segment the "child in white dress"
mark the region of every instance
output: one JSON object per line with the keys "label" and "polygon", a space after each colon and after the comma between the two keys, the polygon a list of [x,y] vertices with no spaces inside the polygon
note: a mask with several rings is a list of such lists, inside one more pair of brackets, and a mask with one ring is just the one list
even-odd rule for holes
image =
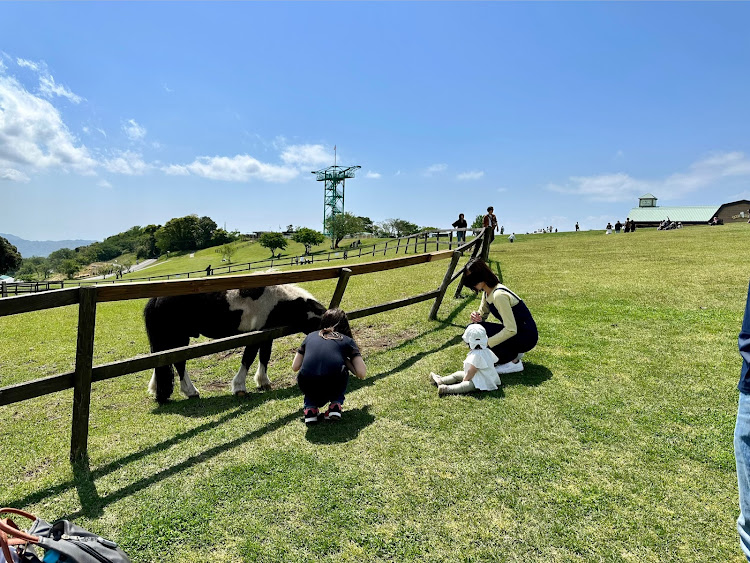
{"label": "child in white dress", "polygon": [[431,372],[430,377],[432,383],[437,386],[439,395],[468,393],[476,390],[487,391],[495,390],[501,385],[501,381],[494,367],[494,363],[498,361],[497,357],[488,347],[488,339],[486,331],[482,325],[475,323],[467,327],[462,337],[469,347],[470,351],[463,363],[463,370],[444,377]]}

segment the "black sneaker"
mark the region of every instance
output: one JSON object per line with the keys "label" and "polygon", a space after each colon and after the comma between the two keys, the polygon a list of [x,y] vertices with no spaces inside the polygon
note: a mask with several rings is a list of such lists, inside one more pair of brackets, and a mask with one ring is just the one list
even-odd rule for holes
{"label": "black sneaker", "polygon": [[310,425],[315,424],[319,422],[320,414],[318,408],[313,407],[309,407],[304,409],[304,420],[305,424]]}
{"label": "black sneaker", "polygon": [[332,402],[326,412],[324,416],[326,421],[337,421],[341,420],[342,416],[342,408],[340,403]]}

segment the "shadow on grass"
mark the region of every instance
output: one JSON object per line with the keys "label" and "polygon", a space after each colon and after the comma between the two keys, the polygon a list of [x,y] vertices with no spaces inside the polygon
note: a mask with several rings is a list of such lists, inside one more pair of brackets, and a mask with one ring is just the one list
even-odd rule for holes
{"label": "shadow on grass", "polygon": [[[93,471],[87,471],[88,465],[87,461],[80,462],[78,471],[74,471],[74,484],[79,493],[79,498],[82,506],[81,510],[61,517],[65,519],[74,519],[81,516],[92,517],[97,517],[102,515],[104,507],[119,500],[129,496],[154,484],[160,482],[243,444],[259,438],[265,434],[274,431],[299,418],[298,412],[294,412],[276,420],[250,433],[224,443],[215,446],[168,467],[152,475],[136,481],[120,489],[102,497],[98,495],[94,483],[95,479],[105,474],[104,468]],[[119,461],[104,467],[110,467],[115,464],[119,467],[123,462]]]}
{"label": "shadow on grass", "polygon": [[293,395],[299,392],[296,388],[288,388],[240,398],[230,395],[197,400],[175,401],[156,407],[155,411],[184,413],[188,416],[198,416],[197,412],[204,402],[209,404],[209,409],[201,411],[203,416],[225,412],[225,414],[216,420],[210,421],[131,454],[119,458],[92,471],[90,470],[88,458],[72,465],[73,480],[46,488],[12,502],[12,506],[25,506],[43,501],[46,497],[59,495],[73,487],[77,489],[82,509],[72,516],[84,515],[88,517],[95,517],[102,514],[102,510],[105,506],[130,494],[235,447],[272,431],[294,420],[297,414],[290,414],[238,439],[218,445],[150,477],[136,482],[105,497],[99,497],[93,481],[116,471],[133,462],[153,454],[161,452],[232,420],[242,413],[265,401]]}
{"label": "shadow on grass", "polygon": [[240,406],[244,409],[253,408],[270,400],[284,400],[300,393],[295,386],[275,389],[268,391],[249,391],[245,396],[239,397],[230,393],[196,399],[173,400],[162,405],[154,404],[153,414],[177,414],[188,417],[203,417],[217,415]]}
{"label": "shadow on grass", "polygon": [[337,422],[330,422],[322,421],[321,423],[308,427],[305,437],[309,442],[317,444],[327,444],[342,443],[350,441],[356,438],[362,430],[374,422],[375,418],[369,411],[369,405],[365,405],[358,409],[348,410],[344,410],[342,420]]}
{"label": "shadow on grass", "polygon": [[524,363],[525,368],[523,372],[510,374],[505,374],[501,376],[502,382],[502,386],[498,389],[494,391],[480,392],[473,392],[467,395],[478,400],[485,400],[495,398],[505,398],[505,394],[504,389],[519,385],[535,387],[554,377],[552,373],[547,367],[529,363]]}

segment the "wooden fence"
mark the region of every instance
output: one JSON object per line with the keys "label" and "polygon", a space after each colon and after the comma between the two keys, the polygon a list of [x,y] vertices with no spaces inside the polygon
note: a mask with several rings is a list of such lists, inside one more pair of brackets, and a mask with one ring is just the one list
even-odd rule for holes
{"label": "wooden fence", "polygon": [[[307,255],[267,259],[251,262],[212,267],[210,275],[218,275],[278,267],[344,260],[355,257],[385,255],[391,249],[397,256],[402,250],[404,254],[426,252],[434,245],[436,251],[446,247],[450,250],[461,245],[458,237],[453,235],[459,231],[468,232],[474,229],[446,229],[423,232],[382,242],[369,246],[346,246],[326,252]],[[206,268],[200,270],[151,276],[107,279],[83,279],[77,280],[3,283],[0,287],[0,296],[19,295],[85,285],[96,285],[160,280],[201,278],[207,275]]]}
{"label": "wooden fence", "polygon": [[450,258],[450,264],[438,289],[407,298],[347,312],[348,317],[352,320],[434,299],[429,318],[434,319],[448,286],[462,274],[463,268],[455,272],[460,256],[471,248],[473,258],[480,252],[486,259],[489,248],[489,238],[482,232],[474,240],[456,249],[338,267],[328,267],[285,272],[225,277],[214,277],[191,280],[179,280],[59,289],[41,293],[12,297],[0,300],[0,316],[24,313],[77,304],[79,308],[75,368],[73,372],[59,374],[0,388],[0,406],[14,403],[68,389],[74,388],[70,459],[74,461],[87,458],[91,387],[92,383],[219,352],[286,336],[293,333],[286,327],[252,332],[100,365],[93,366],[94,339],[97,303],[175,295],[180,295],[339,278],[329,307],[337,307],[342,299],[350,276],[385,271]]}

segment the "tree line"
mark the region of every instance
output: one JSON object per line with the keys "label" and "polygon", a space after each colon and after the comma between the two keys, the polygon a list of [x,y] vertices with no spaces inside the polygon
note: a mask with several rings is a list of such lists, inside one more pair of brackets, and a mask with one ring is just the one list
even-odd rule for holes
{"label": "tree line", "polygon": [[[217,246],[230,261],[235,249],[234,242],[240,238],[239,231],[228,232],[220,227],[209,216],[199,217],[195,214],[169,220],[163,225],[135,226],[121,233],[108,237],[102,241],[73,249],[65,248],[54,251],[47,257],[34,257],[23,258],[15,246],[0,236],[0,274],[12,273],[20,279],[46,280],[53,274],[62,274],[71,280],[84,266],[95,263],[106,263],[93,273],[100,275],[126,272],[133,264],[125,259],[116,264],[108,263],[124,254],[132,254],[139,260],[155,258],[167,252],[180,251],[192,251]],[[359,216],[346,212],[330,218],[328,224],[331,236],[331,247],[336,249],[344,237],[364,233],[381,238],[408,236],[434,227],[420,227],[416,224],[400,218],[388,219],[375,223],[367,216]],[[323,243],[326,237],[323,233],[304,227],[293,228],[290,224],[288,230],[293,231],[292,240],[304,244],[308,254],[312,247]],[[273,257],[276,250],[284,250],[289,242],[281,233],[262,233],[258,244],[270,250]]]}
{"label": "tree line", "polygon": [[[102,241],[73,249],[65,248],[54,251],[47,257],[36,257],[23,258],[14,246],[5,239],[0,237],[0,273],[14,273],[16,277],[23,279],[37,278],[45,281],[54,273],[64,274],[69,280],[83,267],[89,264],[108,262],[124,254],[132,254],[139,260],[158,257],[166,252],[196,250],[229,243],[239,238],[239,233],[227,231],[218,227],[215,221],[206,216],[190,215],[172,219],[163,225],[135,226],[121,233],[108,237]],[[116,266],[108,265],[95,274],[107,274],[128,269],[132,264],[125,262]]]}

